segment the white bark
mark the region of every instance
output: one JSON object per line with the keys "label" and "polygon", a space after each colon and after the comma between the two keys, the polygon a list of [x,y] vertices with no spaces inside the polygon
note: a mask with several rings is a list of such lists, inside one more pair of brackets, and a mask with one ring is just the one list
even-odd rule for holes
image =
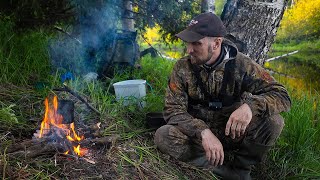
{"label": "white bark", "polygon": [[135,31],[134,26],[134,22],[132,10],[133,10],[132,5],[132,1],[128,0],[124,0],[123,3],[123,4],[125,11],[123,19],[122,24],[123,29],[127,31]]}
{"label": "white bark", "polygon": [[276,35],[276,32],[279,26],[280,21],[282,18],[287,2],[286,0],[258,0],[260,1],[252,0],[228,0],[226,5],[222,14],[222,19],[226,26],[228,33],[235,37],[237,41],[241,41],[243,47],[243,52],[249,56],[260,64],[263,64],[267,53]]}
{"label": "white bark", "polygon": [[210,12],[215,13],[215,0],[202,0],[201,3],[201,12]]}

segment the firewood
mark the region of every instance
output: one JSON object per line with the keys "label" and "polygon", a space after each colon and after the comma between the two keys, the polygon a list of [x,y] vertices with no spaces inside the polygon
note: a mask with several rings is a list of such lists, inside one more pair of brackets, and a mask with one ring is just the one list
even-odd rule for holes
{"label": "firewood", "polygon": [[[16,158],[26,158],[26,159],[38,157],[44,155],[52,156],[55,154],[60,153],[62,154],[67,150],[72,148],[71,143],[66,143],[50,142],[48,139],[44,138],[40,138],[42,139],[37,139],[27,140],[20,143],[13,144],[7,148],[7,154],[9,157]],[[96,138],[92,139],[88,138],[76,143],[81,144],[81,147],[90,148],[95,148],[97,149],[102,147],[100,146],[107,146],[114,143],[120,137],[116,136],[108,136],[106,137]]]}
{"label": "firewood", "polygon": [[[28,144],[25,144],[30,146],[25,148],[27,149],[22,150],[18,150],[13,152],[8,152],[8,154],[7,155],[12,158],[24,158],[28,159],[38,157],[44,155],[49,155],[51,156],[60,151],[62,152],[64,148],[64,147],[60,146],[62,145],[58,143],[48,143],[45,145],[44,145],[41,143],[35,143],[37,144],[32,143],[32,145]],[[29,140],[28,142],[30,142]]]}

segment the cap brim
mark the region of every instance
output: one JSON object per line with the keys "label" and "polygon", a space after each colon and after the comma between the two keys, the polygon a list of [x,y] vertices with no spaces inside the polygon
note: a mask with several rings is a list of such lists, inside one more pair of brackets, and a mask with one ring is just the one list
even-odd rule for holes
{"label": "cap brim", "polygon": [[187,29],[184,30],[177,34],[175,36],[186,42],[195,42],[205,37],[206,36],[203,36],[197,33],[191,31]]}

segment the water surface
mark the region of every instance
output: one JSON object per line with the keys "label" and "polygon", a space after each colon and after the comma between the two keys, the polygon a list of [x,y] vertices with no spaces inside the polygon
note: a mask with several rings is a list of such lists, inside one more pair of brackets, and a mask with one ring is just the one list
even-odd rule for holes
{"label": "water surface", "polygon": [[[279,81],[291,87],[298,91],[311,92],[320,92],[320,52],[298,52],[298,53],[290,56],[284,57],[280,59],[264,63],[265,68],[273,70],[273,76]],[[277,52],[269,54],[271,57],[281,55],[289,52]]]}

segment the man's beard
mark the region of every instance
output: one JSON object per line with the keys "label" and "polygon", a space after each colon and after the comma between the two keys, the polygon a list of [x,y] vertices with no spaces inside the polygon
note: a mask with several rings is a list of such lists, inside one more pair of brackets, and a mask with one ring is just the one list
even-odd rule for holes
{"label": "man's beard", "polygon": [[206,58],[200,59],[202,58],[198,58],[196,57],[191,55],[191,63],[193,64],[200,65],[204,64],[209,61],[212,57],[213,55],[213,51],[211,47],[212,47],[211,44],[209,44],[208,49],[208,54]]}

